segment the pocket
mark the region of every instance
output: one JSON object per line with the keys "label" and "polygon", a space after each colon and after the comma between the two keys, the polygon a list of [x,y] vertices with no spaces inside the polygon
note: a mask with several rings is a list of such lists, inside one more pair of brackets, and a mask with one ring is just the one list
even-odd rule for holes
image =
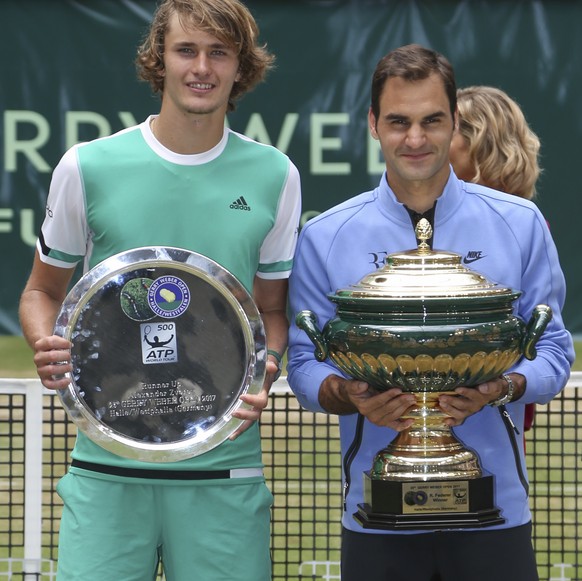
{"label": "pocket", "polygon": [[265,500],[269,509],[271,508],[274,502],[274,497],[268,486],[267,487],[266,482],[263,486],[265,493],[264,491],[265,496]]}
{"label": "pocket", "polygon": [[239,483],[232,487],[223,487],[223,494],[228,493],[227,502],[223,496],[222,502],[226,510],[232,514],[238,514],[240,518],[251,520],[259,515],[264,515],[270,512],[274,499],[272,494],[265,482],[258,482],[245,484]]}
{"label": "pocket", "polygon": [[59,497],[65,502],[66,497],[70,489],[70,481],[72,476],[70,473],[66,473],[58,482],[56,487],[56,491]]}

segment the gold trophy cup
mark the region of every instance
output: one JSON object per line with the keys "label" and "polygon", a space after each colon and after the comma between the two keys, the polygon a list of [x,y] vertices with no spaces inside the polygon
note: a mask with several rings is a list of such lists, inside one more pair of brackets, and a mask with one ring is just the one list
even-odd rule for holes
{"label": "gold trophy cup", "polygon": [[398,529],[482,527],[504,522],[495,506],[493,476],[483,472],[477,454],[463,445],[444,421],[447,416],[437,405],[440,394],[453,393],[457,386],[475,386],[503,374],[523,356],[532,360],[536,355],[535,345],[553,315],[547,305],[537,305],[527,325],[513,314],[513,302],[522,293],[502,286],[463,266],[459,254],[431,250],[426,242],[432,235],[430,224],[424,219],[416,227],[416,237],[420,242],[417,249],[389,255],[384,266],[363,278],[359,283],[328,296],[337,306],[336,316],[320,332],[314,312],[304,310],[297,315],[297,323],[307,334],[316,347],[315,354],[319,362],[329,358],[345,375],[364,381],[378,391],[396,387],[415,394],[417,404],[405,417],[414,419],[412,426],[401,432],[383,449],[377,453],[370,471],[364,474],[364,502],[353,517],[366,528]]}

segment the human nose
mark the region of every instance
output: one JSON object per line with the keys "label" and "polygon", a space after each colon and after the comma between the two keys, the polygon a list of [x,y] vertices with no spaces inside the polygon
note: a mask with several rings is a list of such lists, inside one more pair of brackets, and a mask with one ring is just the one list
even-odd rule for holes
{"label": "human nose", "polygon": [[194,62],[194,68],[196,73],[201,75],[205,75],[209,73],[210,69],[210,61],[209,56],[205,53],[201,51],[197,56]]}
{"label": "human nose", "polygon": [[409,129],[406,136],[406,143],[409,147],[413,148],[417,148],[423,145],[426,139],[426,135],[422,125],[418,124],[412,124]]}

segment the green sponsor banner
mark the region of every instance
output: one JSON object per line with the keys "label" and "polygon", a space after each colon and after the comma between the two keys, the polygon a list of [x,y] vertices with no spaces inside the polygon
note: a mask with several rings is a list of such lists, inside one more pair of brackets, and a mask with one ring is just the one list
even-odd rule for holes
{"label": "green sponsor banner", "polygon": [[[577,156],[582,136],[582,3],[565,1],[448,1],[348,0],[247,1],[257,18],[263,39],[277,56],[277,66],[264,84],[245,97],[228,121],[232,128],[262,142],[273,144],[290,156],[302,173],[304,220],[349,197],[376,186],[384,166],[377,145],[367,134],[370,76],[381,55],[398,46],[415,41],[444,53],[455,66],[459,86],[482,84],[498,86],[517,99],[542,143],[542,174],[537,202],[550,223],[569,285],[564,317],[571,332],[582,334],[582,277],[577,240],[580,202]],[[0,273],[0,334],[20,334],[16,308],[32,262],[35,241],[43,216],[51,172],[65,150],[77,142],[104,136],[139,122],[160,106],[147,85],[137,81],[133,60],[155,7],[155,1],[120,0],[1,0],[0,7],[4,49],[0,54],[2,85],[0,92],[0,246],[4,252]]]}

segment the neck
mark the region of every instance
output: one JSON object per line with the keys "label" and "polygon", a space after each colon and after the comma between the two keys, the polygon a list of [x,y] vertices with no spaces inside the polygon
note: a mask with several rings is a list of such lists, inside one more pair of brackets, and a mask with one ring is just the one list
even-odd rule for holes
{"label": "neck", "polygon": [[174,153],[186,155],[203,153],[210,150],[218,144],[224,135],[224,117],[215,117],[208,115],[185,115],[177,119],[163,113],[163,109],[159,115],[152,120],[151,127],[153,134],[162,145]]}
{"label": "neck", "polygon": [[398,180],[391,179],[387,173],[387,180],[388,184],[394,193],[397,200],[416,212],[423,213],[432,208],[435,202],[441,195],[448,180],[449,174],[447,170],[446,175],[436,176],[432,179],[428,180],[410,181],[402,182]]}
{"label": "neck", "polygon": [[420,214],[422,214],[433,207],[436,199],[440,196],[443,190],[439,190],[438,193],[424,194],[418,194],[410,191],[398,192],[393,188],[392,188],[398,200],[410,209]]}

